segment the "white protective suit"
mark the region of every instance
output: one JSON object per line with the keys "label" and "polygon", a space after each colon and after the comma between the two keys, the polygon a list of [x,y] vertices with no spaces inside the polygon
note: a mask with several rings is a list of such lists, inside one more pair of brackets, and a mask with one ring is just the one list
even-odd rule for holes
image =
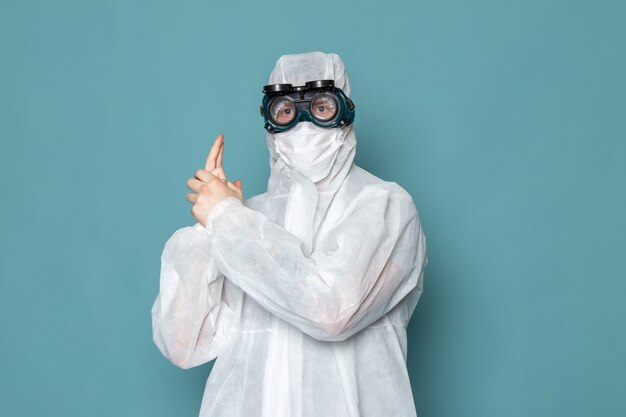
{"label": "white protective suit", "polygon": [[[303,121],[287,132],[267,135],[271,169],[267,192],[243,201],[231,196],[218,203],[208,216],[206,229],[200,223],[177,230],[166,243],[161,258],[160,291],[152,307],[153,340],[163,355],[180,368],[190,368],[217,358],[206,385],[199,415],[221,417],[407,417],[416,415],[406,364],[407,352],[406,326],[422,293],[423,271],[427,262],[425,238],[412,197],[398,184],[382,180],[354,164],[356,141],[353,125],[340,128],[320,128]],[[301,85],[310,80],[330,79],[350,97],[350,86],[345,68],[338,55],[315,52],[280,57],[268,82]]]}

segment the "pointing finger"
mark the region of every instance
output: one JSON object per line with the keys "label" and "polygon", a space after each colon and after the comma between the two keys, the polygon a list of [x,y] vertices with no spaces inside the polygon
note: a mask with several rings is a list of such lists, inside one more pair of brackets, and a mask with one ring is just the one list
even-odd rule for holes
{"label": "pointing finger", "polygon": [[216,168],[222,166],[223,155],[224,151],[224,142],[222,138],[222,141],[217,158],[216,163]]}
{"label": "pointing finger", "polygon": [[221,179],[224,180],[227,178],[224,170],[223,167],[219,166],[210,172],[212,175],[216,176]]}
{"label": "pointing finger", "polygon": [[222,142],[223,142],[223,136],[220,132],[215,140],[207,157],[205,165],[205,169],[209,172],[217,167],[217,158],[219,154]]}

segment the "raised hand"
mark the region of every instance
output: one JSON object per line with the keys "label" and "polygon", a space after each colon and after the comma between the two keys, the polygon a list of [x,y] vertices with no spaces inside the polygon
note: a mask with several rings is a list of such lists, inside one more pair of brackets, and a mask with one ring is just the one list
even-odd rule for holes
{"label": "raised hand", "polygon": [[187,186],[194,191],[187,194],[187,200],[193,204],[191,211],[194,217],[204,226],[206,226],[206,220],[214,206],[222,200],[231,196],[236,197],[243,202],[242,184],[242,180],[237,180],[233,183],[228,181],[222,165],[224,146],[224,138],[222,134],[218,134],[207,157],[204,169],[200,169],[196,170],[194,178],[187,179]]}
{"label": "raised hand", "polygon": [[[206,160],[204,170],[212,174],[217,176],[226,184],[226,176],[222,164],[224,148],[224,136],[220,132],[214,142]],[[241,180],[235,180],[234,185],[241,189],[242,185]],[[200,172],[202,177],[205,178],[207,177]],[[203,180],[199,178],[196,174],[196,178]]]}

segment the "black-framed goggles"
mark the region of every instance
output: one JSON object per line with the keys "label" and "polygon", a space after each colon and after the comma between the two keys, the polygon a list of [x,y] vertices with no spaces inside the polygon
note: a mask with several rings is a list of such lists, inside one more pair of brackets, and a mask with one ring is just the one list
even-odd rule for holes
{"label": "black-framed goggles", "polygon": [[334,80],[319,80],[306,82],[304,86],[294,86],[290,84],[278,84],[264,85],[263,90],[264,95],[260,111],[265,120],[265,129],[271,133],[281,132],[291,128],[301,121],[309,121],[320,127],[339,127],[351,124],[355,116],[355,106],[351,99],[347,97],[341,89],[334,86]]}

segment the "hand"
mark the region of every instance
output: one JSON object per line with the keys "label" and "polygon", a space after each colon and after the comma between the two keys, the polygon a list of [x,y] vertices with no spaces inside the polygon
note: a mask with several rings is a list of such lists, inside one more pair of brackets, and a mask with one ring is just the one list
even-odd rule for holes
{"label": "hand", "polygon": [[219,202],[228,197],[236,197],[243,202],[242,184],[242,180],[237,180],[233,183],[228,181],[222,165],[224,145],[223,139],[223,135],[219,133],[208,155],[204,169],[198,169],[195,173],[195,178],[190,178],[187,182],[187,186],[195,192],[187,193],[187,200],[193,204],[192,209],[192,214],[201,225],[206,226],[206,221],[211,211]]}

